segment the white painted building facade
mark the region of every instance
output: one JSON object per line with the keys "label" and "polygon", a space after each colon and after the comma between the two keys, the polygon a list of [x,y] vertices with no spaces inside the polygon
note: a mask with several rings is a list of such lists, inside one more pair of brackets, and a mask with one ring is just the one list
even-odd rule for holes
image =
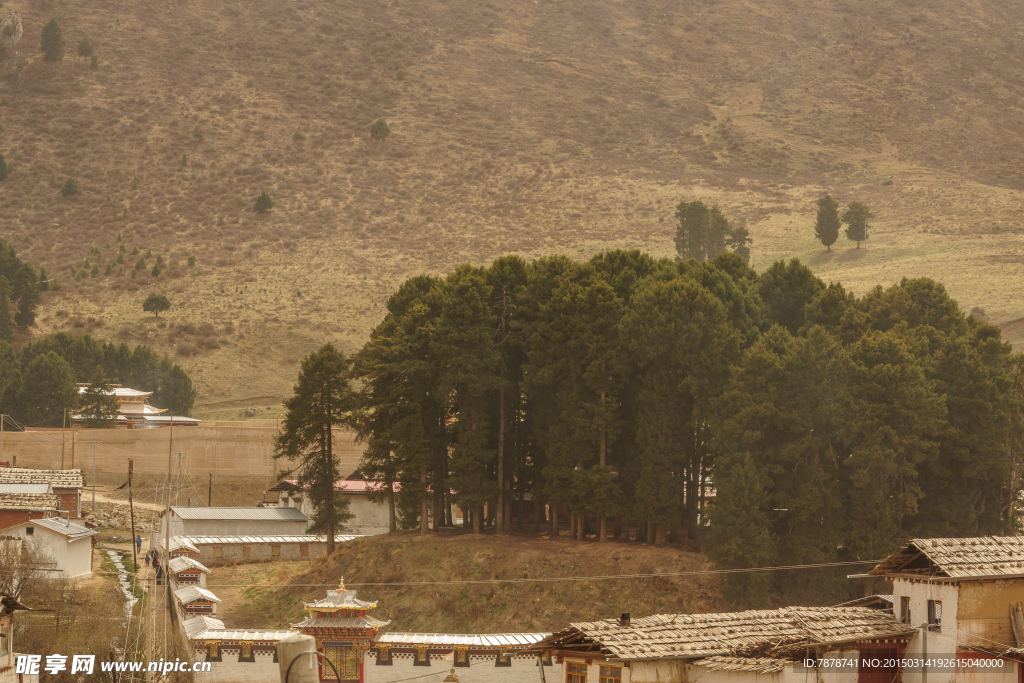
{"label": "white painted building facade", "polygon": [[5,536],[19,538],[30,551],[38,552],[46,561],[54,563],[54,567],[61,572],[65,578],[76,580],[86,579],[92,577],[92,538],[97,532],[63,518],[52,517],[43,519],[36,519],[7,528],[2,532]]}
{"label": "white painted building facade", "polygon": [[[189,507],[171,506],[170,511],[170,536],[268,536],[279,535],[283,536],[304,535],[309,523],[308,517],[297,509],[258,507]],[[166,533],[167,515],[161,511],[161,525],[158,538],[163,539]]]}

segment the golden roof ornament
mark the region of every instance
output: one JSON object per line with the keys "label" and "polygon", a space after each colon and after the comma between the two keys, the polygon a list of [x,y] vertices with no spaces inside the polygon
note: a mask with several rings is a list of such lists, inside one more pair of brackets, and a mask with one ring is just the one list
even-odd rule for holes
{"label": "golden roof ornament", "polygon": [[444,679],[442,683],[457,683],[460,681],[455,674],[455,668],[453,664],[450,674]]}
{"label": "golden roof ornament", "polygon": [[344,581],[344,577],[343,574],[340,578],[338,591],[344,591],[345,589]]}

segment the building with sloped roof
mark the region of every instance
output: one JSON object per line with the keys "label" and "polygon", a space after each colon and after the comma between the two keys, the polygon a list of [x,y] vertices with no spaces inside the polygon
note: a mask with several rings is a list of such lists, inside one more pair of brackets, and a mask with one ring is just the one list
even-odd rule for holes
{"label": "building with sloped roof", "polygon": [[[167,409],[157,408],[149,404],[148,400],[154,392],[143,391],[111,384],[112,388],[106,393],[115,397],[119,405],[119,413],[116,419],[116,428],[127,429],[144,429],[168,426],[195,426],[199,424],[200,420],[188,417],[166,415]],[[80,426],[86,424],[91,417],[90,415],[75,414],[71,417],[73,425]],[[88,389],[89,384],[79,384],[79,396],[84,395]]]}
{"label": "building with sloped roof", "polygon": [[[242,563],[287,560],[306,560],[326,556],[326,535],[295,535],[291,536],[279,535],[265,536],[243,535],[241,536],[196,536],[180,537],[198,549],[198,559],[208,566],[215,566],[230,563]],[[363,537],[349,534],[335,534],[335,543],[343,543]]]}
{"label": "building with sloped roof", "polygon": [[60,505],[60,499],[55,495],[48,493],[0,492],[0,530],[31,520],[41,519],[57,515]]}
{"label": "building with sloped roof", "polygon": [[206,589],[206,578],[211,570],[197,560],[187,556],[179,556],[169,560],[168,569],[174,588],[192,585]]}
{"label": "building with sloped roof", "polygon": [[212,591],[196,586],[187,586],[172,592],[182,613],[188,618],[189,615],[201,615],[216,616],[217,606],[221,601]]}
{"label": "building with sloped roof", "polygon": [[45,562],[52,563],[52,567],[57,573],[52,573],[50,578],[63,578],[81,580],[92,577],[92,537],[98,533],[60,516],[29,520],[3,530],[3,536],[20,539],[25,548],[38,552]]}
{"label": "building with sloped roof", "polygon": [[50,486],[48,493],[59,496],[60,502],[60,509],[67,511],[74,518],[81,518],[81,493],[84,486],[84,478],[81,469],[57,470],[11,467],[0,467],[0,486],[9,485],[44,484]]}
{"label": "building with sloped roof", "polygon": [[[193,507],[171,506],[170,511],[170,535],[175,536],[281,536],[304,535],[309,523],[309,518],[298,509],[290,508],[244,507]],[[161,512],[161,528],[159,538],[165,538],[167,520],[165,513]]]}

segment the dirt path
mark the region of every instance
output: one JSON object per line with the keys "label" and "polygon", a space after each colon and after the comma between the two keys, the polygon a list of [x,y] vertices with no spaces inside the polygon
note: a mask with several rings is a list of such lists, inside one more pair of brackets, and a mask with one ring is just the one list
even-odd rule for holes
{"label": "dirt path", "polygon": [[[107,496],[97,491],[96,496],[96,502],[103,502],[123,506],[127,508],[129,504],[127,500],[120,499]],[[138,500],[134,500],[133,505],[137,508],[143,508],[155,511],[164,511],[164,506],[159,505]],[[91,492],[82,496],[87,498],[91,504]]]}

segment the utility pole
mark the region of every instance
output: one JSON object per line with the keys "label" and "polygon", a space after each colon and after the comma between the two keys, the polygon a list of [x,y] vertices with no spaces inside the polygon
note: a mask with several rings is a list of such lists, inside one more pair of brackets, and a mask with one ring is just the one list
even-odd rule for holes
{"label": "utility pole", "polygon": [[3,440],[5,416],[6,415],[0,414],[0,461],[3,461]]}
{"label": "utility pole", "polygon": [[63,417],[62,426],[62,454],[61,458],[62,468],[65,458],[65,450],[66,430],[67,412],[67,408],[65,408]]}
{"label": "utility pole", "polygon": [[212,473],[209,473],[208,496],[208,502],[207,506],[210,507],[212,506]]}
{"label": "utility pole", "polygon": [[[96,442],[92,442],[93,448],[93,468],[92,489],[92,508],[95,512],[95,508],[96,478]],[[134,544],[134,537],[133,542]]]}
{"label": "utility pole", "polygon": [[132,488],[133,460],[129,458],[128,463],[128,477],[129,499],[131,519],[132,535],[131,544],[132,542],[134,569],[137,575],[138,572],[136,534],[134,519]]}
{"label": "utility pole", "polygon": [[170,582],[168,573],[170,556],[170,542],[169,544],[171,520],[170,509],[171,483],[173,448],[173,418],[172,416],[169,435],[169,451],[167,485],[167,500],[165,508],[165,562],[163,567],[164,573],[165,616],[164,623],[164,660],[167,656],[167,613],[172,607],[171,603]]}

